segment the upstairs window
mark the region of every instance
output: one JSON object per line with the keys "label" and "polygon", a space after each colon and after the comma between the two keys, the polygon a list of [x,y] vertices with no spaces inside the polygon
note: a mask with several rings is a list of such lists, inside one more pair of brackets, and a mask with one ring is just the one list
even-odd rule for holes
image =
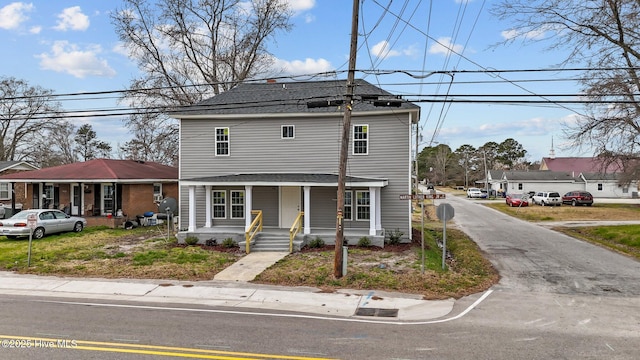
{"label": "upstairs window", "polygon": [[215,128],[215,146],[216,156],[229,156],[229,127],[224,128]]}
{"label": "upstairs window", "polygon": [[353,155],[368,155],[368,125],[353,125]]}
{"label": "upstairs window", "polygon": [[295,137],[295,129],[294,125],[282,125],[281,130],[281,138],[284,139],[294,139]]}

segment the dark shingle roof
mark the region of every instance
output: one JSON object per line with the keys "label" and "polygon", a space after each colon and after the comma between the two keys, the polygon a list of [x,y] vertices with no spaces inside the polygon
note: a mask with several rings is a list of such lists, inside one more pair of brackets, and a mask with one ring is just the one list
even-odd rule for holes
{"label": "dark shingle roof", "polygon": [[503,174],[503,179],[511,181],[575,181],[576,179],[572,173],[568,172],[554,171],[549,171],[543,170],[541,171],[505,171]]}
{"label": "dark shingle roof", "polygon": [[[244,83],[230,90],[203,101],[197,104],[180,108],[170,114],[175,117],[180,118],[203,115],[263,114],[312,113],[334,113],[338,114],[342,112],[342,106],[337,104],[324,107],[308,107],[309,102],[325,102],[335,100],[342,101],[346,92],[346,81],[332,80],[332,81]],[[400,99],[390,93],[361,79],[355,81],[353,112],[402,110],[404,113],[408,110],[418,111],[419,106]],[[376,98],[400,101],[400,107],[388,106],[375,106],[372,97]]]}

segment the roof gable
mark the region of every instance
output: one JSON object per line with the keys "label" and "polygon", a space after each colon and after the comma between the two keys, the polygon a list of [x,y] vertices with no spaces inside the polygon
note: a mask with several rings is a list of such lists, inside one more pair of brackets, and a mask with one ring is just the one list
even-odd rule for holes
{"label": "roof gable", "polygon": [[156,180],[177,181],[178,177],[178,169],[157,163],[131,160],[95,159],[84,162],[80,162],[35,170],[29,171],[24,171],[0,176],[0,180],[31,181],[39,180],[76,182],[89,181],[146,180]]}

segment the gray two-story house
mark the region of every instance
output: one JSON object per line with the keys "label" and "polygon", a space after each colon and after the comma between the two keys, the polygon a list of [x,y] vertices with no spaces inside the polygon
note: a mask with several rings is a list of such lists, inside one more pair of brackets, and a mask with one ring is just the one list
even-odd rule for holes
{"label": "gray two-story house", "polygon": [[[245,83],[193,106],[181,108],[170,114],[180,122],[179,206],[179,239],[194,235],[202,242],[213,239],[219,242],[229,236],[241,242],[252,229],[258,216],[262,226],[254,231],[264,234],[287,234],[299,222],[298,245],[320,236],[326,244],[335,244],[339,161],[344,115],[346,81],[270,82]],[[354,91],[345,184],[344,235],[349,244],[354,244],[365,235],[376,245],[382,246],[386,233],[400,231],[407,242],[411,235],[411,204],[400,196],[411,193],[411,132],[419,117],[419,107],[362,80],[357,80]],[[251,243],[260,244],[259,234]]]}

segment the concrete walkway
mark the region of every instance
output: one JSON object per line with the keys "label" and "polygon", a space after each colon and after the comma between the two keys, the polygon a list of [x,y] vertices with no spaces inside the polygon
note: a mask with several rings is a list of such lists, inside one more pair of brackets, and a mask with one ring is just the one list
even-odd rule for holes
{"label": "concrete walkway", "polygon": [[287,252],[252,252],[243,257],[239,260],[214,276],[214,280],[235,281],[247,282],[255,279],[255,277],[269,267],[290,254]]}
{"label": "concrete walkway", "polygon": [[[72,278],[45,276],[23,275],[8,272],[0,272],[0,292],[3,297],[12,296],[32,296],[50,298],[49,301],[83,305],[94,304],[101,307],[102,301],[115,301],[140,302],[140,306],[146,306],[150,303],[155,303],[168,305],[167,310],[176,309],[177,304],[183,304],[188,307],[195,305],[217,307],[230,307],[239,309],[257,309],[290,312],[319,316],[342,317],[354,321],[397,323],[411,323],[422,322],[445,317],[453,311],[455,299],[437,300],[426,300],[420,295],[368,290],[341,289],[333,293],[328,293],[312,287],[289,287],[255,284],[238,280],[228,281],[219,280],[191,282],[187,281],[165,280]],[[396,312],[395,316],[383,317],[374,314],[391,310]],[[471,297],[482,299],[490,294],[486,293],[481,298],[479,293]],[[193,311],[209,311],[205,307]],[[268,257],[256,252],[256,257]],[[37,298],[33,301],[47,301]]]}

